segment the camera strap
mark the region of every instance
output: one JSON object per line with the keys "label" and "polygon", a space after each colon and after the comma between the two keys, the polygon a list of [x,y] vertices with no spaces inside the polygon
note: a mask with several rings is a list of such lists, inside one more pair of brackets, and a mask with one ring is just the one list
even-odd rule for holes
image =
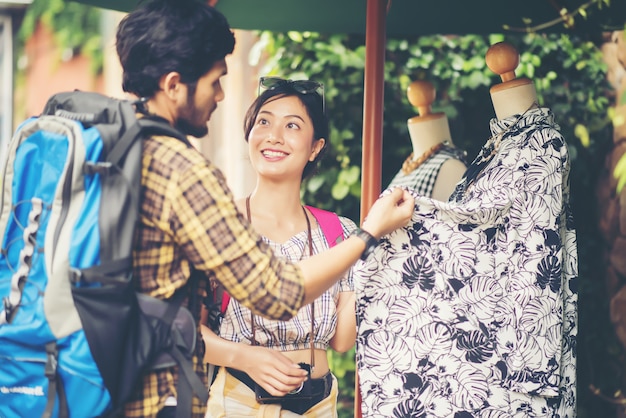
{"label": "camera strap", "polygon": [[[314,302],[310,303],[311,321],[311,328],[309,338],[310,347],[311,363],[310,362],[311,369],[310,373],[313,373],[315,360],[313,339],[314,337]],[[314,256],[313,249],[311,226],[310,220],[305,208],[303,207],[304,214],[306,219],[307,227],[307,239],[309,250],[309,256]],[[252,334],[251,345],[257,345],[255,335],[256,328],[255,327],[254,315],[251,311],[251,328]],[[246,204],[247,218],[250,223],[251,221],[249,195],[246,200]]]}

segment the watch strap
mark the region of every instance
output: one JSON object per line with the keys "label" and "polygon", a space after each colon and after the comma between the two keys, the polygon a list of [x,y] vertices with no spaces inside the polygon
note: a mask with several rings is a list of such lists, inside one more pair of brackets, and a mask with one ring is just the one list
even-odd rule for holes
{"label": "watch strap", "polygon": [[363,252],[360,257],[361,260],[366,260],[368,256],[372,253],[379,243],[378,239],[376,239],[373,235],[366,231],[360,228],[357,228],[350,234],[359,238],[364,241],[366,246]]}

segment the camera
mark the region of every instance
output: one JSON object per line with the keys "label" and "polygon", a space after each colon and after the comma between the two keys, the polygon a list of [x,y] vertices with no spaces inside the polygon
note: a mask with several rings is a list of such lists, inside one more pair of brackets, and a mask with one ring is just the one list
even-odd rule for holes
{"label": "camera", "polygon": [[255,384],[256,401],[262,404],[279,403],[296,400],[308,400],[312,398],[310,375],[311,366],[306,363],[298,363],[301,368],[307,371],[309,378],[301,383],[300,387],[290,392],[284,396],[275,396],[268,393],[267,391],[257,384]]}

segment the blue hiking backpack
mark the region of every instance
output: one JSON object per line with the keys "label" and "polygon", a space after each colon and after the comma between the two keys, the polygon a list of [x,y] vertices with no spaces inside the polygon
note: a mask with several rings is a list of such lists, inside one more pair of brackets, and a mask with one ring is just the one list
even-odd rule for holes
{"label": "blue hiking backpack", "polygon": [[167,302],[137,293],[132,274],[132,253],[140,200],[142,138],[152,135],[166,135],[186,142],[185,137],[163,120],[153,117],[135,117],[142,103],[114,99],[95,93],[75,91],[52,95],[40,116],[27,119],[16,130],[2,165],[2,192],[0,199],[0,417],[112,417],[122,415],[124,402],[139,388],[146,370],[177,366],[179,370],[177,417],[189,417],[193,392],[205,403],[208,391],[193,370],[191,358],[196,342],[196,324],[189,311],[180,305],[186,296],[193,293],[194,277]]}

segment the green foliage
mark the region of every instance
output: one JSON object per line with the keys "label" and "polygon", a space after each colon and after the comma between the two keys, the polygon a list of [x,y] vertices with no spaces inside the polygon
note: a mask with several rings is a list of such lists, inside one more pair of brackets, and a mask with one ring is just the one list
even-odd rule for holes
{"label": "green foliage", "polygon": [[355,350],[354,348],[343,354],[339,354],[332,351],[328,351],[328,358],[329,364],[339,383],[338,408],[338,414],[339,418],[352,418],[354,415],[355,381],[355,373],[356,369],[355,360]]}
{"label": "green foliage", "polygon": [[626,183],[626,153],[620,157],[620,158],[614,169],[613,176],[618,180],[616,190],[617,194],[620,194],[623,188]]}
{"label": "green foliage", "polygon": [[[495,116],[488,89],[501,81],[485,64],[484,57],[490,45],[504,39],[521,51],[517,77],[530,77],[535,84],[540,104],[551,108],[568,143],[572,160],[571,180],[574,212],[577,223],[580,264],[579,303],[578,375],[579,413],[580,418],[614,415],[614,407],[588,389],[594,385],[604,394],[616,393],[624,383],[624,375],[616,370],[625,370],[624,351],[617,341],[610,323],[602,273],[602,239],[598,233],[595,190],[605,155],[613,143],[609,107],[610,87],[606,79],[606,69],[597,45],[577,37],[554,34],[528,34],[515,36],[494,34],[490,36],[426,36],[414,39],[388,39],[386,53],[382,167],[382,183],[384,188],[400,168],[402,162],[411,151],[406,121],[417,114],[406,98],[406,89],[412,80],[427,80],[434,84],[438,94],[432,110],[447,113],[453,140],[458,147],[466,149],[471,160],[489,136],[489,120]],[[271,57],[264,73],[293,78],[311,78],[325,83],[328,114],[331,120],[331,147],[318,175],[307,182],[303,188],[303,198],[307,203],[334,210],[355,220],[359,219],[360,180],[362,124],[363,116],[363,83],[365,59],[364,38],[360,36],[262,32],[258,48]],[[352,396],[354,383],[354,351],[343,355],[329,354],[333,370],[340,380],[341,397]],[[347,403],[340,416],[351,416],[353,404]]]}
{"label": "green foliage", "polygon": [[93,73],[97,74],[102,71],[103,64],[102,41],[99,9],[76,2],[63,0],[33,0],[26,12],[18,34],[18,52],[23,54],[23,49],[26,42],[35,31],[39,22],[43,23],[53,32],[55,41],[60,51],[59,62],[66,56],[72,56],[78,53],[90,58]]}

